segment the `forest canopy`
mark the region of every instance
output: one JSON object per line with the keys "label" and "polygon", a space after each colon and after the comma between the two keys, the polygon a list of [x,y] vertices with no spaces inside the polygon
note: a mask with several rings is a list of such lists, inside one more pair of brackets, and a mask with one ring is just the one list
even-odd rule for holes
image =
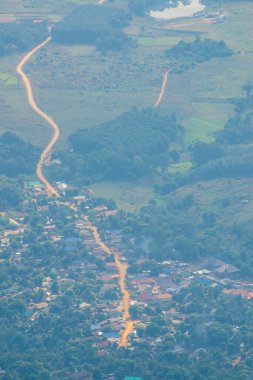
{"label": "forest canopy", "polygon": [[198,36],[193,42],[189,42],[181,41],[173,47],[166,50],[166,55],[173,63],[173,72],[180,73],[201,63],[208,61],[213,58],[217,57],[222,58],[232,56],[233,52],[226,44],[223,40],[219,41],[208,39],[201,40]]}
{"label": "forest canopy", "polygon": [[124,46],[129,44],[131,40],[125,34],[121,29],[127,25],[131,18],[131,14],[122,10],[105,6],[101,7],[98,7],[94,5],[87,5],[85,6],[80,6],[69,15],[65,17],[63,21],[57,24],[52,31],[52,36],[55,42],[70,44],[94,44],[99,49],[104,51],[107,50],[119,50]]}
{"label": "forest canopy", "polygon": [[174,116],[169,117],[160,115],[157,111],[150,109],[140,110],[134,109],[131,111],[123,114],[112,121],[93,128],[88,128],[76,131],[69,138],[70,146],[73,151],[70,158],[66,153],[61,153],[61,158],[63,161],[63,167],[68,167],[70,179],[81,180],[79,179],[101,180],[136,179],[154,173],[158,167],[165,168],[168,166],[168,150],[170,143],[174,141],[179,137],[183,130]]}
{"label": "forest canopy", "polygon": [[0,211],[6,210],[13,207],[17,207],[23,199],[23,185],[22,183],[17,181],[18,180],[11,179],[4,176],[0,176]]}
{"label": "forest canopy", "polygon": [[21,138],[11,132],[4,132],[0,137],[0,175],[4,175],[8,177],[15,177],[19,175],[29,175],[35,172],[36,165],[39,154],[39,150],[31,144],[26,142]]}
{"label": "forest canopy", "polygon": [[0,23],[0,56],[21,52],[28,50],[35,46],[42,41],[47,36],[48,32],[46,23],[35,23],[28,21],[30,22],[14,23]]}
{"label": "forest canopy", "polygon": [[168,0],[129,0],[128,3],[128,7],[130,11],[134,14],[138,16],[144,16],[151,10],[159,9],[163,9],[166,7],[173,6],[177,5],[178,1],[179,0],[171,0],[168,4]]}

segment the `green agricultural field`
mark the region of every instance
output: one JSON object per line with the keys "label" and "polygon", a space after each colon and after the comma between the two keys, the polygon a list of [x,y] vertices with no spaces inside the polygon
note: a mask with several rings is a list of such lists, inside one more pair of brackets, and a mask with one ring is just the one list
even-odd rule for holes
{"label": "green agricultural field", "polygon": [[186,162],[182,162],[171,164],[169,167],[169,173],[182,173],[188,170],[192,167],[192,163],[188,161],[184,161]]}
{"label": "green agricultural field", "polygon": [[138,44],[141,46],[164,46],[167,48],[171,47],[178,43],[182,38],[178,37],[170,37],[163,36],[159,37],[139,37],[137,40]]}
{"label": "green agricultural field", "polygon": [[182,123],[185,129],[185,143],[190,144],[198,140],[200,140],[208,143],[214,141],[215,137],[215,132],[223,128],[224,125],[227,120],[227,116],[233,113],[231,104],[227,103],[205,103],[197,102],[192,104],[196,111],[194,115],[186,119]]}
{"label": "green agricultural field", "polygon": [[15,70],[17,62],[23,57],[21,56],[0,57],[0,64],[2,72],[0,74],[0,111],[1,115],[0,128],[0,134],[7,130],[14,132],[23,138],[32,142],[38,145],[44,145],[47,143],[51,133],[46,124],[32,111],[27,102],[26,94],[18,77]]}
{"label": "green agricultural field", "polygon": [[61,145],[65,142],[68,135],[77,128],[95,126],[103,122],[110,120],[135,106],[147,108],[153,106],[159,94],[163,77],[166,67],[162,59],[162,50],[158,49],[154,52],[153,48],[142,47],[118,54],[109,54],[105,57],[89,46],[64,47],[51,44],[35,57],[27,67],[27,71],[34,86],[36,98],[40,106],[56,119],[61,129]]}
{"label": "green agricultural field", "polygon": [[114,200],[119,208],[129,211],[133,211],[138,209],[148,203],[148,201],[154,197],[153,189],[152,188],[153,186],[151,182],[147,181],[143,181],[141,182],[102,182],[90,185],[93,191],[94,191],[96,196]]}
{"label": "green agricultural field", "polygon": [[7,86],[11,86],[19,84],[18,83],[18,78],[15,76],[7,73],[1,72],[0,73],[0,81],[5,82],[3,83]]}

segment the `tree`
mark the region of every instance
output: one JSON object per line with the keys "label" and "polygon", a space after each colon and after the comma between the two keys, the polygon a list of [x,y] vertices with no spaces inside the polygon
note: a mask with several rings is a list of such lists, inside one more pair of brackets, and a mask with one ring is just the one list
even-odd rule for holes
{"label": "tree", "polygon": [[59,286],[57,281],[56,280],[52,282],[51,289],[51,293],[55,295],[57,295],[59,292]]}

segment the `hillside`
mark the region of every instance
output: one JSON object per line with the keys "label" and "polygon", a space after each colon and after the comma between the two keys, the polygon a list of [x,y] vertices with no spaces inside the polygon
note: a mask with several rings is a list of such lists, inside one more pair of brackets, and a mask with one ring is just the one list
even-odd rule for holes
{"label": "hillside", "polygon": [[159,170],[166,170],[169,163],[168,150],[171,144],[179,139],[183,134],[183,129],[177,122],[175,116],[167,117],[161,116],[158,112],[151,109],[143,110],[134,109],[129,112],[123,114],[111,122],[99,126],[94,128],[88,128],[76,131],[69,136],[70,154],[61,151],[58,156],[62,162],[61,166],[64,168],[62,175],[57,167],[51,174],[52,177],[58,176],[63,180],[68,181],[89,183],[90,181],[109,180],[132,180],[153,175]]}

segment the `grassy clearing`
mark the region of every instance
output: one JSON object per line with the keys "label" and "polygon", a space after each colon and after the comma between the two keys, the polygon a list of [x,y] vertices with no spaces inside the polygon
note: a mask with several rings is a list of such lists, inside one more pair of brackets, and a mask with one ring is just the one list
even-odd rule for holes
{"label": "grassy clearing", "polygon": [[62,20],[63,16],[61,15],[55,15],[51,14],[53,15],[48,15],[48,20],[57,21],[58,21]]}
{"label": "grassy clearing", "polygon": [[144,47],[117,54],[109,54],[105,57],[94,51],[93,47],[87,46],[65,47],[52,45],[42,51],[27,67],[27,71],[34,85],[36,98],[40,106],[56,119],[61,128],[61,139],[62,145],[70,132],[77,128],[95,126],[103,122],[108,121],[137,105],[141,107],[149,107],[154,104],[159,93],[165,66],[161,58],[162,54],[160,48],[155,53],[153,48]]}
{"label": "grassy clearing", "polygon": [[11,14],[16,12],[20,12],[24,11],[24,5],[23,0],[11,0],[13,1],[5,0],[1,0],[0,9],[0,13],[11,13]]}
{"label": "grassy clearing", "polygon": [[147,204],[150,199],[154,196],[151,183],[143,181],[144,182],[105,182],[97,183],[90,186],[95,192],[96,196],[105,198],[110,199],[114,199],[118,207],[125,210],[129,211],[133,211],[138,209]]}
{"label": "grassy clearing", "polygon": [[0,125],[0,134],[7,130],[15,132],[23,138],[38,145],[45,145],[48,141],[50,134],[50,132],[46,126],[36,114],[32,111],[27,102],[26,94],[21,82],[20,83],[15,70],[17,62],[20,61],[22,56],[13,56],[1,57],[0,60],[0,66],[2,71],[0,74],[0,112],[1,116]]}
{"label": "grassy clearing", "polygon": [[[253,179],[247,178],[243,179],[223,179],[199,182],[198,184],[181,188],[174,193],[166,197],[167,201],[173,201],[181,199],[188,195],[193,195],[193,204],[187,212],[188,216],[197,219],[201,223],[202,214],[206,212],[214,212],[216,215],[216,219],[221,226],[231,227],[235,225],[242,225],[246,228],[252,228],[253,214],[253,192],[252,194]],[[249,203],[244,203],[246,199]]]}
{"label": "grassy clearing", "polygon": [[2,72],[0,72],[0,81],[3,81],[4,82],[6,86],[11,86],[16,85],[18,84],[18,80],[16,76],[6,73]]}
{"label": "grassy clearing", "polygon": [[189,161],[184,161],[186,162],[182,162],[171,164],[169,167],[169,173],[173,173],[171,174],[178,173],[182,173],[188,170],[192,167],[192,163]]}
{"label": "grassy clearing", "polygon": [[164,46],[168,48],[173,46],[177,44],[182,38],[178,37],[170,37],[163,36],[159,37],[140,37],[137,39],[138,45],[143,46]]}
{"label": "grassy clearing", "polygon": [[223,128],[228,116],[232,114],[232,105],[228,103],[223,104],[209,103],[193,103],[193,106],[196,111],[194,115],[184,120],[183,123],[186,132],[185,135],[185,143],[190,144],[198,140],[200,140],[207,143],[211,143],[215,138],[215,132]]}
{"label": "grassy clearing", "polygon": [[215,132],[223,127],[219,124],[218,125],[216,120],[205,119],[201,117],[195,116],[194,116],[184,122],[184,126],[186,130],[186,136],[185,140],[187,144],[189,144],[197,140],[200,140],[204,142],[209,143],[213,141],[214,139],[214,132]]}

